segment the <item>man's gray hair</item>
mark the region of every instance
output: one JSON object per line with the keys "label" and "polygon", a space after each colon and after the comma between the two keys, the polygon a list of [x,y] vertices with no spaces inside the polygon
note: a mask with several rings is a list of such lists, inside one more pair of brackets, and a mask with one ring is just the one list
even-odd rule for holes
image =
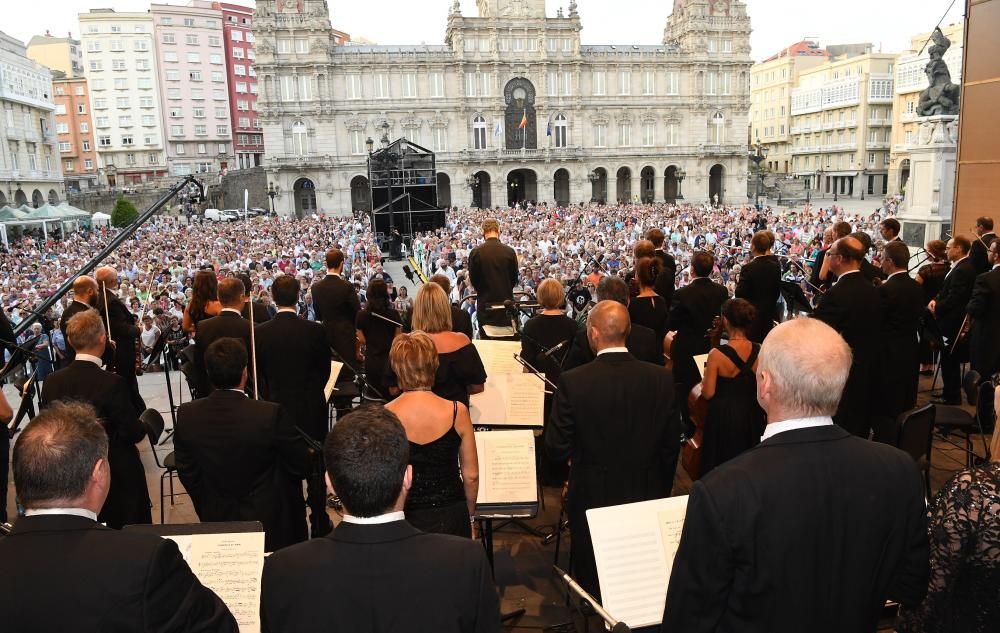
{"label": "man's gray hair", "polygon": [[763,343],[759,356],[759,372],[768,372],[775,385],[775,399],[789,411],[800,417],[832,416],[837,410],[852,363],[852,353],[846,342],[833,328],[815,318],[800,318],[783,323],[772,330]]}

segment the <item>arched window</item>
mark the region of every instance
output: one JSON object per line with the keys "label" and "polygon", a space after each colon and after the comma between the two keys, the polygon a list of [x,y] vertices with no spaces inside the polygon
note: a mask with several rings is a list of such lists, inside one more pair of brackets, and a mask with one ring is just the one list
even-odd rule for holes
{"label": "arched window", "polygon": [[554,129],[555,147],[559,148],[563,148],[567,147],[568,131],[568,122],[564,114],[560,114],[555,117]]}
{"label": "arched window", "polygon": [[481,115],[477,115],[474,120],[473,124],[474,140],[474,148],[477,150],[483,150],[487,149],[487,124],[485,120]]}
{"label": "arched window", "polygon": [[725,119],[723,114],[717,111],[713,114],[709,128],[709,143],[715,145],[720,145],[724,143],[724,129]]}
{"label": "arched window", "polygon": [[292,127],[293,152],[300,156],[304,156],[307,152],[307,129],[304,123],[298,120]]}

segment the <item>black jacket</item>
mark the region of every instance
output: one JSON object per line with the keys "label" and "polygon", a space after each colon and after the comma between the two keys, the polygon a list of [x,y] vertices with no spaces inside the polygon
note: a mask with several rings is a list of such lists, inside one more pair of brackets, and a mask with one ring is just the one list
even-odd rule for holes
{"label": "black jacket", "polygon": [[926,515],[922,482],[911,457],[895,448],[854,437],[835,425],[782,432],[717,468],[692,486],[679,549],[673,561],[662,631],[705,632],[789,633],[807,630],[828,633],[873,633],[887,598],[908,606],[920,604],[925,594],[929,572]]}
{"label": "black jacket", "polygon": [[959,331],[964,320],[977,275],[975,264],[970,258],[965,258],[953,266],[946,276],[936,299],[934,314],[937,320],[940,331],[946,337],[949,344],[953,342]]}
{"label": "black jacket", "polygon": [[777,304],[781,287],[781,266],[777,256],[758,256],[743,267],[735,293],[736,297],[749,301],[756,308],[756,316],[747,333],[749,339],[760,344],[774,326],[777,315]]}
{"label": "black jacket", "polygon": [[201,522],[259,521],[264,525],[267,551],[272,551],[306,539],[305,511],[300,483],[306,472],[306,444],[293,428],[293,422],[283,415],[279,404],[248,399],[244,394],[229,390],[216,390],[208,397],[182,404],[178,409],[174,440],[176,463],[179,477],[190,495]]}
{"label": "black jacket", "polygon": [[322,443],[326,435],[329,411],[324,392],[330,374],[331,354],[323,326],[318,323],[308,321],[290,313],[281,312],[273,319],[257,328],[255,333],[258,356],[257,367],[259,385],[262,399],[281,404],[292,420],[315,440]]}
{"label": "black jacket", "polygon": [[262,579],[261,617],[263,633],[395,633],[399,631],[422,631],[438,633],[498,633],[501,629],[497,592],[483,548],[473,540],[448,535],[422,533],[403,520],[383,524],[363,525],[342,522],[329,536],[312,540],[278,552],[266,559]]}
{"label": "black jacket", "polygon": [[134,407],[127,381],[116,374],[106,371],[89,361],[76,360],[68,366],[48,376],[43,385],[41,400],[43,408],[53,402],[75,400],[93,405],[103,422],[109,441],[109,465],[111,473],[111,489],[98,519],[116,530],[127,524],[151,524],[150,502],[144,469],[136,444],[146,440],[146,430],[138,418],[140,412]]}
{"label": "black jacket", "polygon": [[104,294],[99,291],[97,308],[108,333],[108,339],[114,341],[115,345],[114,353],[110,354],[111,346],[109,345],[104,359],[108,368],[121,376],[128,378],[135,378],[135,344],[141,334],[136,322],[136,318],[125,305],[112,291],[108,290],[106,294],[107,298],[107,306],[104,305]]}
{"label": "black jacket", "polygon": [[677,267],[676,262],[672,255],[663,250],[655,250],[655,256],[658,261],[658,273],[654,285],[655,292],[664,298],[668,306],[671,304],[672,299],[676,286],[676,281]]}
{"label": "black jacket", "polygon": [[214,342],[222,338],[235,338],[242,341],[247,351],[248,363],[248,373],[252,373],[253,364],[250,354],[252,347],[250,337],[251,325],[249,321],[236,313],[227,310],[214,317],[203,320],[198,323],[195,339],[195,365],[197,372],[199,398],[210,394],[213,388],[208,377],[204,359],[204,355],[208,347]]}
{"label": "black jacket", "polygon": [[972,243],[969,257],[972,261],[978,274],[981,274],[990,271],[990,266],[988,256],[989,247],[996,238],[996,234],[991,232],[971,241]]}
{"label": "black jacket", "polygon": [[63,335],[66,349],[65,356],[65,364],[71,363],[75,358],[75,351],[66,336],[67,326],[72,317],[79,313],[89,309],[93,309],[92,307],[79,301],[74,300],[64,311],[60,319],[60,329]]}
{"label": "black jacket", "polygon": [[[4,614],[4,630],[20,633],[49,633],[55,631],[137,631],[163,633],[238,633],[238,624],[220,599],[198,581],[173,542],[153,535],[109,529],[85,517],[70,515],[40,515],[20,518],[7,538],[0,538],[0,568],[8,572],[0,575],[0,609]],[[16,570],[47,570],[51,573],[16,573]]]}
{"label": "black jacket", "polygon": [[1000,370],[1000,268],[995,268],[990,272],[979,275],[976,279],[971,298],[967,307],[968,314],[973,319],[970,334],[970,358],[973,368],[985,378],[991,376]]}
{"label": "black jacket", "polygon": [[[636,359],[664,367],[663,342],[657,339],[656,333],[650,328],[637,324],[633,324],[626,341],[626,348]],[[578,328],[571,347],[562,366],[563,371],[581,366],[594,360],[595,355],[589,344],[585,323]]]}
{"label": "black jacket", "polygon": [[683,386],[685,393],[702,379],[693,358],[694,356],[709,353],[710,347],[707,331],[712,327],[714,319],[720,316],[722,305],[730,298],[726,288],[706,278],[697,278],[689,284],[677,290],[674,294],[669,323],[671,329],[676,331],[671,354],[673,361],[676,382]]}
{"label": "black jacket", "polygon": [[[268,309],[261,301],[253,300],[253,323],[258,324],[265,323],[271,319]],[[250,313],[250,304],[249,303],[245,303],[241,311],[241,316],[246,319],[249,319]]]}
{"label": "black jacket", "polygon": [[670,495],[679,452],[680,420],[674,397],[673,378],[669,370],[636,359],[630,353],[601,354],[593,362],[561,374],[545,434],[546,447],[553,460],[571,460],[568,501],[575,576],[588,591],[597,592],[594,557],[585,515],[586,509],[662,498]]}
{"label": "black jacket", "polygon": [[473,331],[471,317],[467,311],[456,306],[451,305],[452,321],[452,332],[461,333],[465,334],[471,341],[473,338]]}
{"label": "black jacket", "polygon": [[[322,322],[327,334],[328,343],[341,358],[334,358],[353,367],[357,365],[355,348],[357,315],[360,310],[360,300],[353,285],[337,275],[329,274],[321,280],[313,284],[311,290],[316,319]],[[342,377],[347,380],[352,380],[354,373],[345,366]]]}
{"label": "black jacket", "polygon": [[882,354],[879,373],[882,385],[881,410],[893,418],[915,406],[919,376],[919,344],[917,336],[920,320],[926,306],[921,285],[904,272],[893,276],[877,288],[883,303],[884,317],[881,340]]}
{"label": "black jacket", "polygon": [[513,300],[513,287],[517,285],[519,276],[517,258],[514,250],[496,238],[490,238],[470,252],[468,263],[469,278],[477,294],[477,318],[480,324],[501,325],[509,325],[509,318],[504,310],[491,311],[489,307],[502,304],[507,300]]}

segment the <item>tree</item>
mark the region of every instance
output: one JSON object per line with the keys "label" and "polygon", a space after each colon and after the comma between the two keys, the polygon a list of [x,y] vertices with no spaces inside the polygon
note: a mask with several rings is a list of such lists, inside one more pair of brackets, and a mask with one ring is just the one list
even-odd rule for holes
{"label": "tree", "polygon": [[124,227],[133,224],[137,219],[139,214],[134,205],[122,195],[117,201],[111,215],[111,222],[114,227]]}

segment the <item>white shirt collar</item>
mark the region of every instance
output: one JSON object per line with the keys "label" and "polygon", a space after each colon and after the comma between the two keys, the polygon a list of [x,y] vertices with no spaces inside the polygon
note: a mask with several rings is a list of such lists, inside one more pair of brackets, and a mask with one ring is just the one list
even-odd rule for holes
{"label": "white shirt collar", "polygon": [[288,307],[278,308],[277,313],[291,313],[297,315],[297,311],[296,308]]}
{"label": "white shirt collar", "polygon": [[838,283],[842,280],[844,279],[851,274],[858,273],[860,273],[860,269],[848,271],[838,277]]}
{"label": "white shirt collar", "polygon": [[901,270],[896,272],[889,275],[887,279],[890,279],[898,275],[907,275],[909,271],[903,270]]}
{"label": "white shirt collar", "polygon": [[370,525],[383,524],[392,522],[405,520],[405,514],[401,511],[396,511],[372,517],[358,517],[348,514],[343,514],[343,521],[349,523],[364,525]]}
{"label": "white shirt collar", "polygon": [[220,314],[224,312],[229,312],[234,313],[241,316],[242,318],[242,315],[241,311],[233,308],[223,308],[220,310]]}
{"label": "white shirt collar", "polygon": [[103,360],[99,357],[87,354],[81,353],[75,353],[75,359],[78,360],[85,361],[93,363],[99,367],[103,367]]}
{"label": "white shirt collar", "polygon": [[764,434],[761,438],[761,443],[776,435],[787,431],[824,426],[833,424],[832,418],[828,416],[816,416],[818,417],[795,418],[767,424]]}
{"label": "white shirt collar", "polygon": [[73,515],[91,519],[96,522],[98,518],[97,514],[89,510],[82,508],[47,508],[43,509],[29,509],[25,511],[25,516],[54,515]]}
{"label": "white shirt collar", "polygon": [[596,355],[599,356],[604,354],[613,353],[628,353],[628,349],[625,347],[610,347],[599,351]]}

